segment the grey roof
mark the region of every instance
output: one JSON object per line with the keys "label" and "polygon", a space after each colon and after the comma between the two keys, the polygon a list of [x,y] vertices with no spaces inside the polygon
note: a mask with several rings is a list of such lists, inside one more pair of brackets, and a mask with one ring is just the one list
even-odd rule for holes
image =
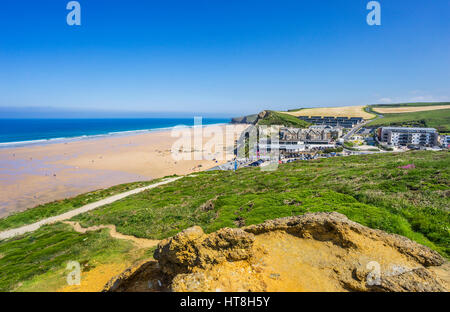
{"label": "grey roof", "polygon": [[414,131],[432,131],[436,132],[437,130],[434,128],[428,128],[410,127],[382,127],[383,130],[397,130]]}

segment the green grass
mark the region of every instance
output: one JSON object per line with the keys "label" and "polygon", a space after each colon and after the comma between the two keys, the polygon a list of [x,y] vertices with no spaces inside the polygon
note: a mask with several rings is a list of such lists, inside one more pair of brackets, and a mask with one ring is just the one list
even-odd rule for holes
{"label": "green grass", "polygon": [[442,109],[438,110],[418,112],[401,113],[389,114],[383,114],[384,117],[376,120],[368,124],[368,126],[376,127],[385,126],[399,126],[422,127],[429,127],[436,128],[439,132],[444,133],[450,132],[450,109]]}
{"label": "green grass", "polygon": [[73,198],[56,201],[38,206],[23,212],[13,214],[0,220],[0,231],[18,227],[36,222],[46,218],[61,214],[68,211],[78,208],[82,206],[102,199],[114,195],[133,189],[149,185],[155,183],[161,179],[143,182],[139,182],[117,185],[110,188],[98,190],[80,195]]}
{"label": "green grass", "polygon": [[346,141],[348,142],[345,142],[345,145],[349,147],[354,147],[355,145],[356,144],[350,141]]}
{"label": "green grass", "polygon": [[364,107],[364,111],[365,111],[370,114],[372,114],[372,117],[367,120],[369,120],[377,118],[377,113],[373,110],[373,106],[369,105]]}
{"label": "green grass", "polygon": [[[269,219],[320,211],[337,211],[366,226],[405,236],[436,250],[446,257],[450,255],[449,211],[450,203],[450,152],[412,151],[404,153],[392,153],[331,158],[296,162],[280,165],[277,171],[265,172],[257,168],[244,168],[237,171],[213,171],[203,172],[123,199],[114,203],[75,217],[84,226],[104,224],[116,224],[118,232],[139,237],[159,239],[169,237],[190,226],[199,225],[208,233],[223,227],[236,227],[260,223]],[[80,261],[86,270],[101,262],[118,261],[129,254],[131,246],[129,242],[111,239],[105,230],[83,234],[76,233],[64,224],[55,224],[17,238],[0,242],[0,291],[36,289],[56,289],[64,284],[66,262],[72,260]],[[397,167],[415,163],[415,169],[405,170]]]}
{"label": "green grass", "polygon": [[343,147],[341,146],[334,148],[327,148],[322,151],[325,153],[339,153],[343,151]]}
{"label": "green grass", "polygon": [[370,105],[370,107],[411,107],[430,106],[435,106],[446,105],[450,105],[450,102],[416,102],[412,103],[404,103],[384,104],[378,104]]}
{"label": "green grass", "polygon": [[305,128],[311,125],[307,122],[302,120],[294,116],[288,114],[272,111],[267,111],[267,115],[262,119],[259,119],[257,122],[258,125],[268,125],[266,126],[275,125],[288,126],[290,127]]}
{"label": "green grass", "polygon": [[0,291],[7,291],[20,290],[23,284],[32,281],[40,286],[40,290],[52,286],[53,290],[66,285],[66,266],[69,261],[78,261],[82,266],[83,271],[89,270],[101,263],[120,259],[126,256],[133,247],[132,243],[122,240],[112,239],[105,230],[80,234],[72,230],[70,226],[60,223],[43,227],[35,232],[5,241],[0,242]]}
{"label": "green grass", "polygon": [[354,151],[358,151],[359,149],[355,147],[357,145],[354,143],[349,141],[345,141],[343,144],[343,146],[347,149]]}
{"label": "green grass", "polygon": [[[190,226],[201,225],[208,233],[224,226],[239,226],[259,223],[269,219],[318,211],[337,211],[343,213],[353,220],[371,227],[406,236],[449,256],[450,250],[449,229],[450,219],[448,209],[450,205],[450,152],[415,151],[414,152],[365,155],[297,162],[281,165],[275,172],[264,172],[257,168],[246,168],[233,172],[204,172],[195,177],[184,178],[173,183],[138,194],[74,218],[86,226],[101,224],[115,224],[119,232],[142,237],[159,239],[171,236]],[[406,170],[397,167],[414,162],[416,169]]]}

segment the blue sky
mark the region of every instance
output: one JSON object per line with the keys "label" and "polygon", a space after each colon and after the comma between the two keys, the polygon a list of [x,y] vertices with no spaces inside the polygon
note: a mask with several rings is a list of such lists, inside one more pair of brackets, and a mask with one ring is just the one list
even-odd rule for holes
{"label": "blue sky", "polygon": [[66,21],[66,0],[2,0],[0,6],[0,108],[13,110],[34,107],[107,111],[192,112],[233,115],[257,112],[263,109],[284,109],[304,107],[354,105],[410,101],[450,101],[450,0],[419,1],[381,0],[381,26],[369,26],[366,22],[368,0],[277,1],[255,0],[161,0],[157,1],[117,0],[80,0],[82,26],[67,26]]}

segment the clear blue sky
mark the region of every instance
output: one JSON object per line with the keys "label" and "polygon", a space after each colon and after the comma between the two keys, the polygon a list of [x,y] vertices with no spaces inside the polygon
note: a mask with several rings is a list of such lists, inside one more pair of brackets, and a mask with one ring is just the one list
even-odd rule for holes
{"label": "clear blue sky", "polygon": [[450,101],[450,0],[381,0],[382,26],[368,26],[366,20],[368,0],[291,0],[182,0],[139,1],[135,0],[79,0],[82,8],[82,25],[69,27],[66,23],[66,0],[2,0],[0,4],[0,108],[40,107],[167,112],[200,112],[232,115],[257,112],[263,109],[283,109],[318,106],[358,105],[378,102],[427,101]]}

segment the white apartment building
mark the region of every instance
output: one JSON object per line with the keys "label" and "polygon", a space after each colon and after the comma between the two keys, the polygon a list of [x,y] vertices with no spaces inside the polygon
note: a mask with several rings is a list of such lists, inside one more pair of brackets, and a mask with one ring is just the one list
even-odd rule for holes
{"label": "white apartment building", "polygon": [[439,142],[441,146],[446,148],[450,148],[450,135],[441,135],[439,138]]}
{"label": "white apartment building", "polygon": [[421,146],[436,146],[438,142],[438,134],[435,128],[420,128],[398,127],[382,127],[378,129],[378,137],[379,141],[395,146],[406,146],[410,145]]}

